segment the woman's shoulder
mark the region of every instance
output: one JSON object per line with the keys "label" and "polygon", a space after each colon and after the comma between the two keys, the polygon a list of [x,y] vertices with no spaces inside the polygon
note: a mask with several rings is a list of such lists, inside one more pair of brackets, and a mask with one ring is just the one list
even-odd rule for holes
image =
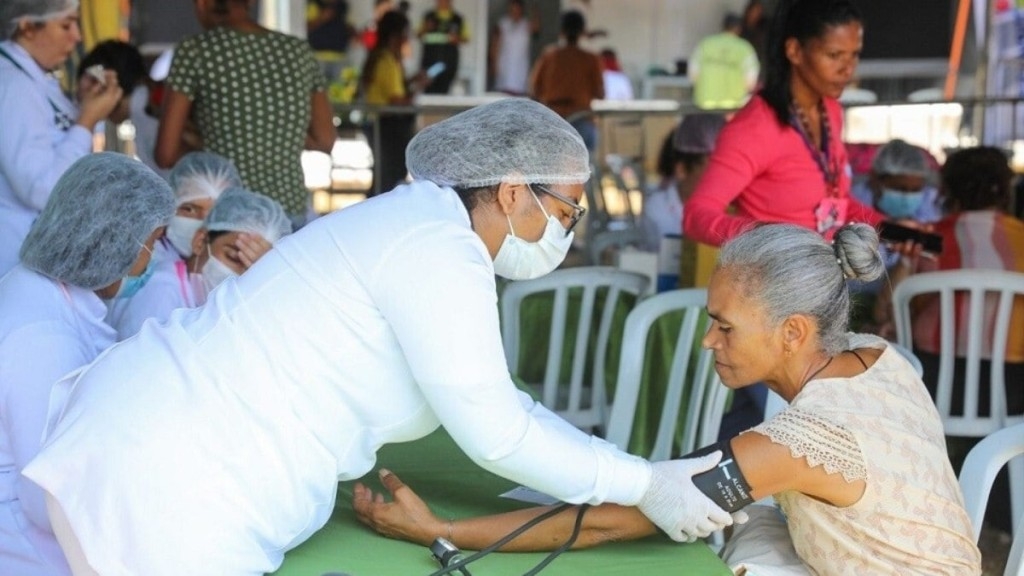
{"label": "woman's shoulder", "polygon": [[786,130],[787,126],[780,124],[774,110],[760,95],[754,95],[732,119],[728,121],[723,129],[723,133],[741,131],[748,136],[752,131],[766,134],[777,134]]}

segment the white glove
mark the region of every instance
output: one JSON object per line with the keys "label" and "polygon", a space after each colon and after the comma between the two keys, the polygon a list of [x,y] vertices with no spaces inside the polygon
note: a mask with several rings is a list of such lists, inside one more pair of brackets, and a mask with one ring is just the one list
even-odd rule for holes
{"label": "white glove", "polygon": [[742,509],[731,513],[732,518],[735,525],[741,525],[747,523],[749,520],[749,514]]}
{"label": "white glove", "polygon": [[672,539],[679,542],[692,542],[733,523],[733,518],[698,489],[692,481],[692,476],[713,469],[721,459],[722,451],[717,451],[699,458],[665,461],[652,463],[652,476],[650,485],[637,505],[641,512]]}

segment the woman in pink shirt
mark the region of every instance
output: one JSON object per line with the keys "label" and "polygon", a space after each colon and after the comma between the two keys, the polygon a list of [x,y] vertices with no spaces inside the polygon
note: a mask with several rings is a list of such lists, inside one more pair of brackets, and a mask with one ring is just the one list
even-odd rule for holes
{"label": "woman in pink shirt", "polygon": [[[782,3],[773,22],[764,88],[724,127],[706,173],[685,208],[683,222],[684,234],[691,239],[717,246],[757,222],[787,222],[815,230],[830,238],[833,232],[846,222],[878,223],[881,215],[849,197],[850,172],[842,137],[842,111],[837,99],[854,74],[860,56],[863,30],[860,13],[848,0],[796,0]],[[728,206],[735,205],[735,212],[727,213]]]}

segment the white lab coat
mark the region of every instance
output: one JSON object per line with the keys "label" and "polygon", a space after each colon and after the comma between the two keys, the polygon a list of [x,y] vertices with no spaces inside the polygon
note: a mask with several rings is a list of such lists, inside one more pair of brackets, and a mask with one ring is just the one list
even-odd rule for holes
{"label": "white lab coat", "polygon": [[40,446],[52,385],[64,375],[90,362],[105,348],[114,343],[112,329],[102,322],[106,307],[92,291],[64,285],[18,265],[0,280],[0,453],[0,574],[24,576],[50,576],[70,573],[50,526],[41,489],[20,475],[21,468],[37,453]]}
{"label": "white lab coat", "polygon": [[55,396],[69,398],[59,414],[55,409],[47,444],[25,472],[60,501],[92,567],[102,574],[190,575],[259,574],[277,569],[285,553],[325,524],[333,509],[337,481],[358,478],[372,469],[380,446],[424,437],[441,423],[472,460],[493,472],[570,502],[638,503],[650,480],[650,464],[573,428],[517,390],[510,379],[501,344],[492,260],[455,192],[427,183],[414,183],[317,220],[280,242],[243,275],[220,284],[203,307],[173,312],[167,324],[146,323],[135,337],[112,347],[78,378],[61,382]]}
{"label": "white lab coat", "polygon": [[59,109],[64,119],[72,123],[78,118],[78,111],[74,104],[63,95],[56,80],[41,69],[21,47],[10,41],[0,42],[0,48],[14,59],[22,70],[0,56],[0,274],[7,272],[19,262],[18,253],[32,223],[48,200],[51,190],[59,178],[72,163],[91,152],[92,135],[83,126],[74,125],[66,129],[57,126],[55,107]]}
{"label": "white lab coat", "polygon": [[116,330],[118,341],[126,339],[138,332],[144,322],[149,319],[159,322],[165,321],[175,309],[195,307],[201,303],[197,299],[184,262],[167,240],[163,239],[154,246],[153,264],[154,270],[153,274],[142,288],[132,297],[115,299],[107,301],[108,311],[105,321]]}

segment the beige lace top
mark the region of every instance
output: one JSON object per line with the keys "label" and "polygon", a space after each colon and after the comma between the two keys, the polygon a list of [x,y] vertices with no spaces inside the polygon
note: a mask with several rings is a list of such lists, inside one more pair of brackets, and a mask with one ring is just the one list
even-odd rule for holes
{"label": "beige lace top", "polygon": [[[867,485],[863,497],[851,507],[838,508],[792,490],[775,495],[787,518],[796,551],[812,572],[825,575],[901,574],[946,575],[980,574],[980,559],[958,484],[948,460],[941,421],[931,399],[914,370],[895,349],[888,347],[873,366],[857,377],[813,380],[796,396],[789,407],[753,430],[789,447],[794,458],[805,457],[811,466],[822,466],[831,474],[841,474],[847,482],[863,479]],[[851,334],[848,348],[886,348],[884,340],[872,336]]]}

